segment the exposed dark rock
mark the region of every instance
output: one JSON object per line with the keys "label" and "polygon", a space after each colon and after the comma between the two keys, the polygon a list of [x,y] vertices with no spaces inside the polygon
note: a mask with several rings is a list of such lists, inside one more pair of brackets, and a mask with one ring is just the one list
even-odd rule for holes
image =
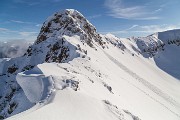
{"label": "exposed dark rock", "polygon": [[8,68],[7,72],[11,74],[12,74],[18,70],[18,68],[14,63],[14,65]]}

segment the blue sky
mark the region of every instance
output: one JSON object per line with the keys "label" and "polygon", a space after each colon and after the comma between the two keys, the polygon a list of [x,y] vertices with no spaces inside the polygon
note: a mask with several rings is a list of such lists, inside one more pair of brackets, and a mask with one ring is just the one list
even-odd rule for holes
{"label": "blue sky", "polygon": [[145,36],[151,34],[155,32],[167,30],[180,28],[180,13],[179,15],[180,7],[180,0],[81,0],[83,1],[77,0],[1,0],[0,7],[0,41],[9,40],[16,40],[20,39],[29,40],[35,40],[38,34],[42,24],[46,19],[49,16],[57,11],[68,8],[75,9],[81,12],[97,29],[97,31],[103,34],[110,33],[114,34],[120,37],[141,36]]}

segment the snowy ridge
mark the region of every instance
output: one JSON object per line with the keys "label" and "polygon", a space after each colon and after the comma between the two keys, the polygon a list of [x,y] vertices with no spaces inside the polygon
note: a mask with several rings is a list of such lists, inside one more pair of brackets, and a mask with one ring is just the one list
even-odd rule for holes
{"label": "snowy ridge", "polygon": [[[179,93],[180,89],[180,68],[176,65],[180,65],[178,58],[180,58],[179,54],[172,54],[176,51],[180,51],[178,43],[179,30],[171,31],[163,33],[156,33],[147,37],[129,38],[119,38],[111,34],[103,35],[98,34],[94,26],[86,20],[82,14],[75,10],[69,9],[55,13],[49,17],[44,23],[35,43],[29,47],[27,51],[22,57],[5,60],[0,63],[1,68],[0,71],[0,100],[0,119],[15,120],[46,120],[50,119],[55,120],[60,119],[67,120],[78,119],[94,120],[102,120],[180,120],[180,97]],[[170,38],[166,39],[168,36],[162,35],[168,33]]]}

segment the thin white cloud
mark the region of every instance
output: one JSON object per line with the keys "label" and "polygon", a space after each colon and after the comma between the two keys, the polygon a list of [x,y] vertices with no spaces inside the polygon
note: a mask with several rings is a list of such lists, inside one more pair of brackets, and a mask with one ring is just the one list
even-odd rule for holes
{"label": "thin white cloud", "polygon": [[11,22],[21,24],[25,24],[32,25],[38,27],[42,26],[42,24],[40,24],[33,22],[29,22],[17,20],[11,20],[7,22]]}
{"label": "thin white cloud", "polygon": [[115,31],[108,32],[111,33],[115,34],[120,33],[127,33],[131,30],[139,26],[140,25],[132,25],[132,26],[123,30]]}
{"label": "thin white cloud", "polygon": [[180,29],[180,26],[176,25],[170,25],[165,24],[161,25],[153,25],[143,26],[139,26],[139,30],[133,31],[134,32],[142,32],[149,33],[160,32],[170,30],[176,29]]}
{"label": "thin white cloud", "polygon": [[101,14],[96,14],[98,15],[87,16],[87,19],[93,19],[98,18],[102,16]]}
{"label": "thin white cloud", "polygon": [[31,41],[36,39],[38,34],[38,32],[34,32],[24,31],[18,31],[17,34],[18,34],[17,37],[22,39],[31,40]]}
{"label": "thin white cloud", "polygon": [[0,28],[0,32],[5,32],[9,30],[5,28]]}
{"label": "thin white cloud", "polygon": [[157,32],[161,32],[169,30],[180,29],[180,24],[172,25],[165,24],[161,25],[143,25],[145,26],[141,25],[133,25],[126,29],[122,30],[118,30],[106,31],[102,31],[99,33],[104,34],[110,33],[120,37],[125,38],[133,36],[139,37],[146,36],[150,35]]}
{"label": "thin white cloud", "polygon": [[133,25],[130,27],[124,30],[115,31],[107,32],[106,33],[118,34],[127,33],[125,34],[130,33],[132,36],[133,34],[134,33],[141,33],[150,34],[158,32],[167,31],[167,30],[180,29],[180,25],[172,25],[164,24],[162,25],[147,25],[143,26],[137,25]]}
{"label": "thin white cloud", "polygon": [[18,31],[11,30],[6,28],[0,28],[0,32],[3,33],[13,33]]}
{"label": "thin white cloud", "polygon": [[16,20],[9,20],[12,22],[22,24],[36,24],[32,22],[28,22]]}
{"label": "thin white cloud", "polygon": [[39,27],[43,26],[41,25],[43,24],[37,24],[34,26]]}
{"label": "thin white cloud", "polygon": [[159,19],[161,18],[157,16],[154,14],[158,12],[163,9],[159,8],[154,10],[150,10],[150,8],[149,8],[145,5],[128,6],[124,4],[123,0],[105,0],[105,5],[110,11],[109,10],[108,15],[113,17],[116,18],[132,19],[141,20],[148,20]]}
{"label": "thin white cloud", "polygon": [[126,31],[130,30],[139,26],[140,25],[132,25],[131,27],[126,29],[125,31]]}
{"label": "thin white cloud", "polygon": [[154,14],[155,13],[162,11],[162,8],[161,8],[154,10]]}
{"label": "thin white cloud", "polygon": [[20,39],[33,40],[35,40],[37,38],[38,32],[24,31],[20,31],[12,30],[5,28],[0,28],[0,34],[1,32],[0,39],[13,39],[11,38],[15,39],[14,38]]}
{"label": "thin white cloud", "polygon": [[26,37],[30,36],[34,36],[38,33],[36,32],[18,32],[20,35]]}

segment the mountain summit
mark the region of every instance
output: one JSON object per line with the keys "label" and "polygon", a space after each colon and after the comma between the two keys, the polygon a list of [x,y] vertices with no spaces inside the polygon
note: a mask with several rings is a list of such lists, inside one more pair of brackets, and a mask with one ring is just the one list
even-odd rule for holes
{"label": "mountain summit", "polygon": [[20,57],[9,59],[3,59],[0,63],[0,119],[15,120],[57,120],[61,119],[66,120],[77,120],[81,119],[90,120],[150,120],[154,119],[161,120],[180,120],[180,84],[179,61],[180,57],[177,51],[180,51],[179,42],[179,32],[173,31],[158,33],[145,37],[129,38],[119,38],[111,34],[102,35],[97,33],[96,29],[82,14],[75,10],[71,9],[67,9],[56,13],[51,16],[44,22],[36,41],[29,47],[24,55]]}
{"label": "mountain summit", "polygon": [[95,41],[101,43],[100,36],[96,31],[96,29],[83,15],[77,11],[73,9],[66,9],[66,10],[58,12],[49,17],[44,23],[39,34],[36,42],[34,43],[38,44],[43,41],[51,39],[59,39],[57,38],[64,35],[71,36],[76,35],[80,36],[80,39],[84,42],[91,46],[93,46],[93,42]]}

